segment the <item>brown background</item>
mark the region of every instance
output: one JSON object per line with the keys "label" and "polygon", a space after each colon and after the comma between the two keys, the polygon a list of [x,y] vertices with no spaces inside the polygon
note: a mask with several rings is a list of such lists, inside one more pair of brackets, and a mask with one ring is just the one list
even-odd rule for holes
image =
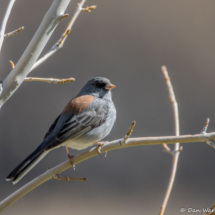
{"label": "brown background", "polygon": [[[54,150],[21,181],[15,186],[5,180],[5,176],[22,160],[37,147],[50,125],[70,99],[75,96],[85,82],[90,78],[96,76],[104,76],[110,79],[117,87],[113,92],[113,100],[117,109],[117,121],[111,133],[105,140],[113,140],[123,137],[133,119],[138,122],[131,137],[174,135],[174,124],[172,110],[167,89],[160,67],[165,64],[168,69],[179,105],[180,122],[181,134],[195,134],[200,132],[208,116],[211,120],[208,132],[215,131],[215,104],[214,95],[215,65],[214,61],[215,51],[215,2],[207,0],[161,0],[111,0],[107,1],[87,0],[87,5],[95,4],[99,7],[93,12],[80,14],[64,47],[48,60],[32,72],[31,76],[63,78],[76,77],[76,82],[59,85],[44,83],[24,83],[3,107],[0,113],[0,198],[3,199],[33,178],[44,172],[48,166],[52,167],[66,160],[66,153],[64,148]],[[81,177],[87,177],[87,182],[63,182],[54,180],[47,182],[31,192],[8,209],[4,214],[29,214],[33,215],[40,214],[104,214],[158,214],[168,182],[172,163],[171,156],[163,152],[159,145],[136,147],[109,152],[107,158],[95,157],[77,165],[75,171],[70,169],[62,174],[66,176]],[[214,174],[215,164],[215,150],[204,143],[186,143],[180,156],[176,179],[165,215],[181,214],[179,210],[183,207],[201,208],[211,206],[215,198]],[[39,1],[20,0],[15,3],[5,32],[9,32],[21,26],[25,25],[25,30],[15,36],[5,39],[0,58],[0,80],[4,79],[11,69],[8,61],[12,60],[16,63],[25,49],[53,0]],[[67,18],[58,27],[43,53],[44,55],[59,38],[69,19]],[[1,0],[0,5],[0,20],[2,20],[8,0]],[[71,17],[75,9],[77,1],[73,1],[66,11]],[[79,153],[74,150],[72,154]]]}

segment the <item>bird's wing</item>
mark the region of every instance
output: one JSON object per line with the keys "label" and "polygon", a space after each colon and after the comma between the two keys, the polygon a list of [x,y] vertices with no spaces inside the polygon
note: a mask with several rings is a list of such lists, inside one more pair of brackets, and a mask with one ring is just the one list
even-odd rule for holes
{"label": "bird's wing", "polygon": [[58,121],[61,116],[61,113],[55,120],[51,126],[50,127],[46,134],[45,133],[44,139],[48,137],[52,132],[56,125]]}
{"label": "bird's wing", "polygon": [[[103,124],[107,117],[109,109],[108,106],[107,101],[102,99],[96,98],[95,97],[91,98],[88,96],[88,102],[85,95],[80,98],[78,97],[75,102],[74,99],[66,106],[62,113],[55,121],[52,125],[49,130],[46,134],[43,141],[38,148],[42,148],[45,150],[49,150],[58,146],[62,144],[66,140],[75,138],[85,134],[95,128]],[[76,106],[79,102],[78,107]]]}

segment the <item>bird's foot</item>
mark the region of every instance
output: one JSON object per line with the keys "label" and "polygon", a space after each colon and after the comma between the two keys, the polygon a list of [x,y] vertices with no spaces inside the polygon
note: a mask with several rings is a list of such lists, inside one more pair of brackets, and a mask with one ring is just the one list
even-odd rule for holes
{"label": "bird's foot", "polygon": [[68,157],[73,168],[74,171],[75,169],[75,165],[73,163],[72,158],[75,156],[71,156],[69,153],[69,150],[67,145],[65,145],[66,150],[67,154]]}
{"label": "bird's foot", "polygon": [[[108,141],[102,141],[104,142],[99,142],[93,143],[98,146],[97,150],[99,155],[102,157],[103,157],[101,154],[101,149],[104,145],[108,143]],[[105,157],[107,156],[107,151],[106,150],[104,158]]]}
{"label": "bird's foot", "polygon": [[69,153],[68,156],[68,157],[73,168],[74,171],[75,169],[75,165],[73,163],[72,159],[74,156],[72,154],[72,157]]}

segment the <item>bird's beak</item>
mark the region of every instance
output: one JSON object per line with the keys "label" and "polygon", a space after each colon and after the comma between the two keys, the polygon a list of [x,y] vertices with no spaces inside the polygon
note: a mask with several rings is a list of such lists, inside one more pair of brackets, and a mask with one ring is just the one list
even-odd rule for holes
{"label": "bird's beak", "polygon": [[115,85],[111,84],[106,84],[105,88],[106,90],[110,90],[116,87]]}

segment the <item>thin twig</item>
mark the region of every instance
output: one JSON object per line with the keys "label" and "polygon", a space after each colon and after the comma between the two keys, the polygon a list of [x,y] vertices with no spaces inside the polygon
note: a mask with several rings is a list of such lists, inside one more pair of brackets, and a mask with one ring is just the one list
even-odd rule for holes
{"label": "thin twig", "polygon": [[[50,50],[42,57],[38,60],[36,62],[31,69],[31,71],[35,69],[35,68],[41,64],[51,56],[58,50],[63,47],[63,45],[66,39],[71,31],[72,27],[78,16],[82,11],[84,9],[82,8],[86,0],[82,0],[78,5],[76,10],[74,14],[66,28],[61,37],[56,44],[54,44]],[[92,8],[90,9],[95,9],[95,6],[91,6]]]}
{"label": "thin twig", "polygon": [[59,40],[54,46],[58,46],[56,47],[61,48],[63,45],[66,39],[72,28],[72,27],[78,16],[81,12],[83,8],[83,6],[86,0],[82,0],[80,3],[79,2],[75,13],[71,19],[64,32]]}
{"label": "thin twig", "polygon": [[61,79],[51,78],[47,78],[31,77],[26,77],[24,81],[37,81],[51,83],[60,84],[68,82],[72,82],[75,81],[75,78],[71,78],[73,77],[66,79]]}
{"label": "thin twig", "polygon": [[[125,145],[128,139],[131,135],[133,131],[133,129],[136,124],[136,123],[137,122],[133,121],[127,133],[121,142],[121,145]],[[101,150],[102,146],[99,147],[101,148],[98,148],[99,156],[101,154]],[[107,151],[105,151],[105,158],[107,155]],[[105,142],[104,146],[106,144]]]}
{"label": "thin twig", "polygon": [[11,68],[14,69],[15,65],[12,60],[9,60],[10,65],[11,63]]}
{"label": "thin twig", "polygon": [[137,122],[133,121],[128,131],[123,140],[121,144],[123,145],[127,143],[126,142],[131,135],[133,131],[133,129],[136,123]]}
{"label": "thin twig", "polygon": [[67,181],[75,180],[80,181],[85,181],[88,179],[84,178],[78,178],[64,177],[60,177],[59,174],[55,174],[57,175],[53,176],[53,179]]}
{"label": "thin twig", "polygon": [[10,36],[14,35],[20,32],[24,29],[24,25],[23,27],[21,27],[11,32],[4,35],[4,38],[6,38]]}
{"label": "thin twig", "polygon": [[215,203],[214,203],[208,212],[205,213],[205,215],[214,215],[215,213]]}
{"label": "thin twig", "polygon": [[82,11],[90,12],[95,9],[96,9],[97,6],[95,5],[91,5],[93,6],[88,6],[84,8],[82,8]]}
{"label": "thin twig", "polygon": [[58,19],[61,21],[65,18],[66,18],[70,15],[68,14],[65,14],[61,15],[62,16]]}
{"label": "thin twig", "polygon": [[[124,138],[116,140],[109,142],[102,147],[101,153],[117,149],[121,149],[127,147],[145,145],[154,145],[166,143],[168,144],[172,144],[180,142],[181,143],[196,142],[194,143],[200,142],[204,142],[208,139],[215,140],[215,132],[211,132],[211,133],[191,135],[172,136],[156,137],[149,137],[129,138],[126,143],[127,144],[122,145],[121,143]],[[4,211],[7,208],[11,205],[29,192],[48,180],[53,178],[57,174],[59,174],[72,166],[70,160],[67,160],[59,165],[48,170],[43,174],[34,179],[6,198],[0,202],[0,212]],[[72,158],[72,163],[75,165],[99,154],[96,146],[93,150],[91,149],[76,156]]]}
{"label": "thin twig", "polygon": [[207,130],[209,125],[210,120],[211,119],[207,118],[204,126],[201,132],[202,134],[206,133]]}
{"label": "thin twig", "polygon": [[[163,215],[169,198],[174,182],[176,173],[179,155],[182,148],[180,149],[179,143],[175,143],[174,151],[172,151],[173,155],[173,161],[170,179],[169,182],[165,197],[162,205],[160,211],[159,215]],[[167,70],[165,66],[162,66],[162,71],[165,78],[169,93],[170,100],[172,104],[174,114],[175,130],[175,135],[178,136],[179,136],[179,120],[178,105],[175,96],[172,84],[171,83],[170,78],[168,74]],[[164,148],[167,148],[167,144],[166,147]]]}
{"label": "thin twig", "polygon": [[[206,132],[208,128],[210,120],[211,119],[207,118],[204,126],[201,132],[201,134],[206,134]],[[214,148],[215,148],[215,144],[212,140],[208,139],[204,142],[206,143],[210,146]]]}
{"label": "thin twig", "polygon": [[10,13],[15,2],[15,0],[10,0],[9,4],[8,5],[4,16],[3,19],[2,23],[0,27],[0,51],[1,53],[1,48],[3,43],[4,37],[6,26]]}
{"label": "thin twig", "polygon": [[[72,77],[67,79],[63,79],[49,78],[32,77],[31,77],[27,77],[23,80],[27,82],[28,81],[34,81],[45,82],[49,83],[62,84],[69,82],[71,82],[75,81],[75,78]],[[10,60],[9,62],[10,62],[12,69],[15,67],[15,63],[14,65],[13,61]]]}

